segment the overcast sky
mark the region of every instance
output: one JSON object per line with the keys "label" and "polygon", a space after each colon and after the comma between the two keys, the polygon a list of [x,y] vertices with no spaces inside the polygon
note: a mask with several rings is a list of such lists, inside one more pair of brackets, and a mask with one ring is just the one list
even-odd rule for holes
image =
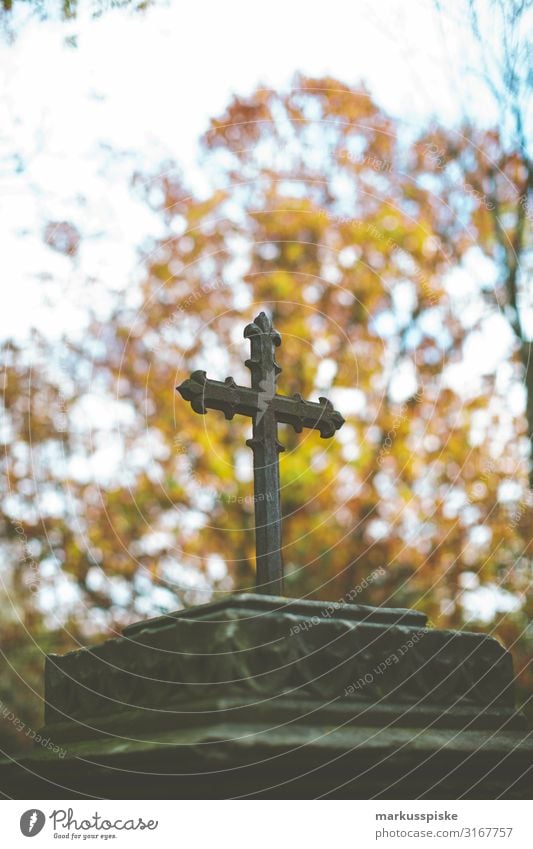
{"label": "overcast sky", "polygon": [[[88,300],[106,307],[105,287],[124,289],[136,274],[138,246],[163,225],[129,189],[134,168],[148,170],[169,157],[180,162],[189,176],[194,171],[196,141],[210,117],[222,111],[232,92],[247,93],[257,84],[287,85],[297,70],[312,75],[330,74],[354,84],[364,81],[380,104],[411,126],[435,118],[452,125],[467,113],[487,122],[494,114],[482,87],[465,83],[464,65],[474,48],[457,13],[463,3],[447,2],[446,17],[438,17],[433,0],[369,2],[354,0],[272,2],[263,7],[240,0],[205,2],[160,4],[141,15],[115,9],[92,21],[81,2],[79,19],[71,23],[31,21],[20,26],[15,44],[0,46],[0,114],[2,270],[3,285],[10,284],[10,302],[0,319],[0,335],[25,333],[30,321],[46,327],[48,332],[74,331],[83,324]],[[46,247],[41,237],[46,220],[73,220],[85,237],[75,263]],[[76,35],[77,47],[68,46],[71,36]],[[88,287],[88,276],[98,281]]]}

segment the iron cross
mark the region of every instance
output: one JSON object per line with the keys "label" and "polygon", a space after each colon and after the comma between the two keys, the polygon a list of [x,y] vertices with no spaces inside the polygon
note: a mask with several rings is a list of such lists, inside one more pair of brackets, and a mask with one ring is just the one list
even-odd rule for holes
{"label": "iron cross", "polygon": [[275,348],[281,344],[281,337],[266,314],[262,312],[244,329],[244,337],[250,340],[252,357],[244,363],[251,372],[251,387],[238,386],[231,376],[220,382],[207,378],[205,371],[196,371],[176,389],[192,408],[198,414],[206,414],[208,409],[221,410],[229,421],[237,414],[252,417],[254,434],[247,444],[253,451],[256,554],[256,588],[258,592],[275,595],[282,594],[283,569],[281,551],[281,511],[279,465],[279,453],[284,450],[277,437],[278,422],[289,424],[299,433],[303,428],[318,429],[322,438],[332,437],[345,421],[327,398],[319,397],[319,403],[305,400],[297,393],[292,396],[284,396],[276,393],[276,382],[281,370],[275,359]]}

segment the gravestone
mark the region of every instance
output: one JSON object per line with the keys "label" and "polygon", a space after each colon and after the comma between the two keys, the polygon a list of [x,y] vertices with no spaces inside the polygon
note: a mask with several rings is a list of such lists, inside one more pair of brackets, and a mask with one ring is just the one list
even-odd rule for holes
{"label": "gravestone", "polygon": [[44,737],[61,749],[41,748],[19,760],[0,763],[0,785],[12,798],[317,798],[530,798],[533,782],[533,742],[515,705],[511,655],[495,640],[483,634],[430,629],[424,614],[417,611],[283,598],[282,577],[277,422],[317,429],[325,439],[333,436],[344,421],[324,397],[317,403],[276,394],[278,367],[273,354],[281,339],[264,312],[244,330],[251,343],[251,388],[208,379],[204,372],[195,372],[178,389],[197,414],[220,409],[229,420],[238,413],[252,417],[258,590],[131,625],[119,636],[100,645],[46,658]]}

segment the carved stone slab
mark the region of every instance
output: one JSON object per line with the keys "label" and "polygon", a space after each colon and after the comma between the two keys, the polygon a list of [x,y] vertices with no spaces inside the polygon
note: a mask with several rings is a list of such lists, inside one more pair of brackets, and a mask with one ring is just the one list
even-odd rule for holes
{"label": "carved stone slab", "polygon": [[277,716],[305,722],[305,715],[320,713],[326,723],[382,723],[415,726],[435,723],[444,727],[521,727],[522,721],[514,708],[512,657],[496,640],[481,634],[427,629],[424,615],[411,611],[382,609],[250,595],[244,595],[148,621],[126,629],[124,635],[95,647],[47,658],[45,672],[46,732],[57,739],[108,734],[111,728],[177,727],[208,722],[227,714],[236,724],[263,716],[266,726]]}

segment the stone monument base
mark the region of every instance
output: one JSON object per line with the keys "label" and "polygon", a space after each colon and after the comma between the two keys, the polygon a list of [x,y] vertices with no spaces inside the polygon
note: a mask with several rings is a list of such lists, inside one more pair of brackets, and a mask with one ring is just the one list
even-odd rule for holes
{"label": "stone monument base", "polygon": [[98,798],[399,798],[403,799],[530,798],[533,787],[533,740],[514,704],[511,655],[495,640],[482,634],[429,629],[424,615],[414,611],[317,602],[247,594],[129,626],[121,636],[95,647],[47,658],[45,670],[45,725],[41,732],[60,752],[41,748],[17,761],[0,762],[0,787],[8,797],[29,799]]}

